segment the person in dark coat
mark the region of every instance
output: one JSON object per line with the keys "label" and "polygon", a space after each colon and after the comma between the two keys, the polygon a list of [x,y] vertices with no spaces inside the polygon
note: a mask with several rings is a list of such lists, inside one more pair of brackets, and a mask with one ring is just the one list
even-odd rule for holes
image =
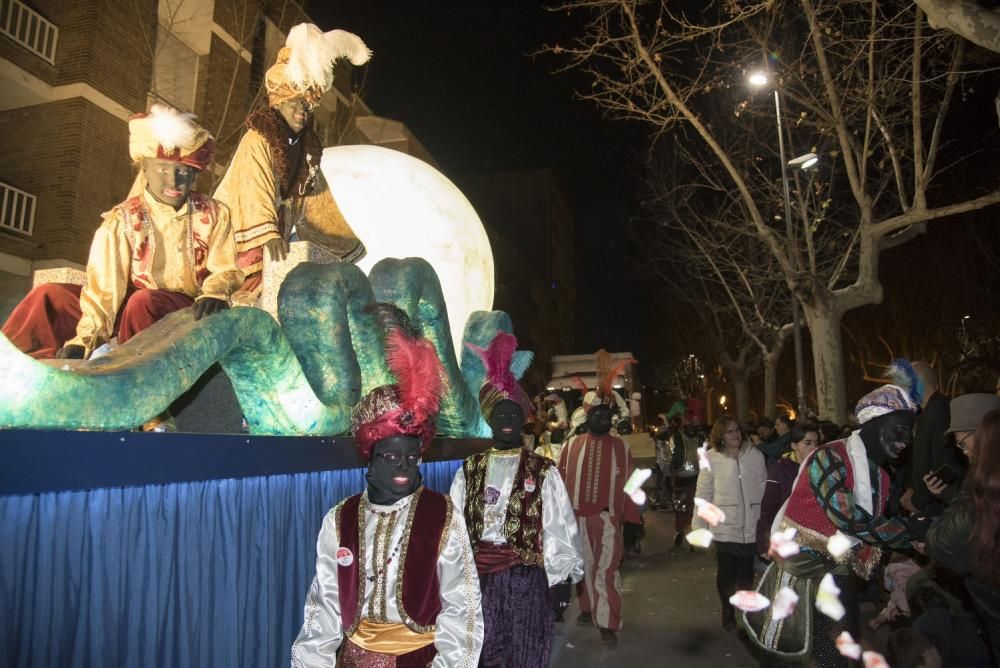
{"label": "person in dark coat", "polygon": [[939,516],[944,510],[946,503],[930,494],[923,477],[947,464],[957,465],[959,451],[953,446],[951,437],[947,432],[950,416],[948,399],[938,391],[936,371],[929,364],[916,361],[913,366],[924,385],[925,393],[921,412],[916,421],[914,432],[914,443],[906,490],[901,500],[901,505],[911,512],[931,516]]}
{"label": "person in dark coat", "polygon": [[809,422],[794,425],[790,432],[791,451],[786,455],[774,461],[768,466],[767,479],[761,506],[761,512],[756,529],[757,552],[763,558],[767,558],[773,521],[779,510],[791,493],[800,465],[820,444],[818,428]]}
{"label": "person in dark coat", "polygon": [[1000,487],[1000,408],[987,412],[975,433],[974,457],[968,483],[962,493],[944,512],[939,522],[929,530],[926,539],[926,551],[928,556],[943,567],[965,577],[965,583],[983,627],[988,637],[995,664],[1000,658],[1000,561],[995,558],[1000,548],[1000,499],[995,491]]}

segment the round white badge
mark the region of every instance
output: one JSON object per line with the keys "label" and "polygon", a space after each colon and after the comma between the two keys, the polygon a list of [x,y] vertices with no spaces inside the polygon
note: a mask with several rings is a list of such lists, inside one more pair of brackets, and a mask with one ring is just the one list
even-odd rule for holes
{"label": "round white badge", "polygon": [[353,562],[354,558],[352,553],[347,547],[341,547],[336,551],[335,558],[338,565],[345,567],[350,566]]}
{"label": "round white badge", "polygon": [[524,489],[530,493],[535,491],[536,487],[535,480],[531,477],[526,477],[524,484]]}

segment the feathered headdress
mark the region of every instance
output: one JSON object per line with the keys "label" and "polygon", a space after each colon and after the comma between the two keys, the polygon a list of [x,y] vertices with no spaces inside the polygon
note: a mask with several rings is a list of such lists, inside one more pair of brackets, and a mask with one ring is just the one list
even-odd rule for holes
{"label": "feathered headdress", "polygon": [[532,414],[532,403],[517,381],[517,376],[522,374],[529,364],[533,356],[530,352],[523,352],[516,356],[517,340],[512,334],[500,331],[490,342],[485,349],[469,342],[464,343],[483,362],[486,372],[486,378],[479,392],[479,402],[483,417],[489,423],[495,406],[501,401],[506,399],[516,402],[521,408],[526,418]]}
{"label": "feathered headdress", "polygon": [[392,305],[380,304],[369,309],[385,330],[386,362],[397,380],[396,384],[377,387],[362,398],[352,411],[352,428],[360,454],[367,461],[375,444],[384,439],[394,436],[412,436],[421,440],[421,452],[425,451],[436,431],[435,422],[446,387],[443,367],[431,342],[417,334],[405,313]]}
{"label": "feathered headdress", "polygon": [[909,362],[902,358],[896,358],[886,370],[887,378],[894,382],[879,387],[865,395],[858,403],[855,411],[860,425],[880,416],[897,411],[919,412],[919,408],[924,392],[923,383]]}
{"label": "feathered headdress", "polygon": [[311,104],[318,104],[321,97],[333,84],[335,61],[346,57],[355,67],[366,63],[372,54],[360,37],[344,30],[334,30],[325,33],[314,24],[305,23],[294,26],[289,32],[285,46],[279,52],[275,64],[266,72],[265,81],[271,107],[297,97],[303,97]]}
{"label": "feathered headdress", "polygon": [[214,149],[214,141],[209,132],[195,123],[195,114],[183,112],[162,104],[154,104],[148,113],[136,115],[129,120],[130,139],[129,144],[130,157],[134,162],[144,158],[166,159],[182,162],[198,169],[204,169],[211,160]]}
{"label": "feathered headdress", "polygon": [[584,400],[584,408],[589,411],[592,407],[601,404],[615,406],[615,400],[613,390],[614,382],[628,364],[636,363],[634,359],[628,358],[616,362],[610,353],[602,348],[595,353],[596,361],[597,384],[593,393],[587,394]]}

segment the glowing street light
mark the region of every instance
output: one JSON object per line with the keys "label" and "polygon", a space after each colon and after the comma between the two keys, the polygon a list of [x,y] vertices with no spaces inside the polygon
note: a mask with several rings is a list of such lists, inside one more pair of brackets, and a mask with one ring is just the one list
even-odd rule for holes
{"label": "glowing street light", "polygon": [[789,161],[787,166],[804,171],[809,171],[817,166],[819,159],[815,153],[810,152]]}
{"label": "glowing street light", "polygon": [[[773,90],[783,186],[786,232],[790,260],[793,273],[797,273],[796,253],[791,245],[794,237],[791,216],[791,204],[788,174],[788,167],[807,169],[815,166],[819,158],[814,154],[806,154],[789,162],[786,157],[780,108],[780,95],[776,85]],[[793,328],[793,337],[796,371],[796,391],[798,413],[806,414],[804,384],[804,369],[799,303],[793,292],[791,300]],[[770,78],[765,71],[754,71],[748,77],[748,83],[755,88],[761,88],[769,84]]]}

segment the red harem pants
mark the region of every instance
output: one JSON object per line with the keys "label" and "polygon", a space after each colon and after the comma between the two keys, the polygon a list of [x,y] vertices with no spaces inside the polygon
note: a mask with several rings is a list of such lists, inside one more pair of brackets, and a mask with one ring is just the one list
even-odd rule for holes
{"label": "red harem pants", "polygon": [[[51,283],[36,287],[17,305],[0,331],[20,350],[37,359],[54,358],[57,350],[76,335],[76,327],[82,316],[80,305],[81,286]],[[136,289],[130,288],[117,317],[115,328],[119,343],[124,343],[134,335],[161,319],[169,313],[192,305],[194,300],[183,294],[164,290]]]}
{"label": "red harem pants", "polygon": [[621,586],[618,568],[624,552],[622,525],[620,520],[612,517],[607,510],[595,515],[577,518],[584,552],[584,580],[577,585],[578,600],[581,612],[591,612],[595,623],[599,627],[618,631],[621,627]]}

